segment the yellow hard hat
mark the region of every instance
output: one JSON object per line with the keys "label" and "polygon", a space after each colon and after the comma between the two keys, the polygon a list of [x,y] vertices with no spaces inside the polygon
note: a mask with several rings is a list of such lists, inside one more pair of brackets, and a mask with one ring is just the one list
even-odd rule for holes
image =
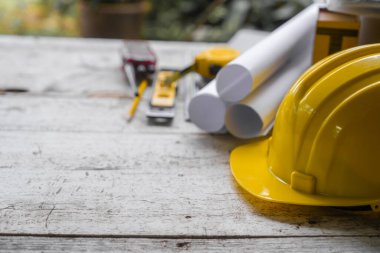
{"label": "yellow hard hat", "polygon": [[272,137],[259,139],[233,150],[230,161],[232,173],[239,184],[250,193],[258,197],[269,201],[303,205],[330,206],[370,206],[374,210],[380,210],[380,48],[380,44],[374,44],[354,48],[334,54],[311,67],[293,86],[283,101],[278,111]]}

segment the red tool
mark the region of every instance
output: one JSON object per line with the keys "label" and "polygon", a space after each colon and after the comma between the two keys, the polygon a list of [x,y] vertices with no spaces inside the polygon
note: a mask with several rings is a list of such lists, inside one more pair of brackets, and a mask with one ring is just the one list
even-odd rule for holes
{"label": "red tool", "polygon": [[[123,71],[128,81],[132,88],[135,97],[131,108],[129,112],[129,120],[132,119],[143,94],[147,85],[155,72],[156,68],[156,57],[153,51],[149,46],[148,42],[144,41],[126,41],[122,50]],[[137,86],[137,83],[140,83],[140,87]]]}
{"label": "red tool", "polygon": [[144,41],[126,41],[122,50],[122,54],[123,66],[129,65],[133,66],[134,70],[136,79],[142,78],[143,79],[150,78],[151,75],[155,73],[157,60],[156,56],[154,52],[150,47],[148,42]]}

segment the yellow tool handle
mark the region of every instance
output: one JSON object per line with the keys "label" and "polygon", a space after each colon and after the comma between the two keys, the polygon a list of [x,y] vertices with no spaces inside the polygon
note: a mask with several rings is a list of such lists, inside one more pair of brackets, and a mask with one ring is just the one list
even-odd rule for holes
{"label": "yellow tool handle", "polygon": [[132,103],[132,105],[129,111],[129,121],[134,117],[136,110],[148,84],[147,80],[143,80],[140,85],[138,89],[138,95],[136,96],[135,97]]}
{"label": "yellow tool handle", "polygon": [[190,66],[178,72],[176,72],[169,77],[166,78],[164,82],[166,86],[167,85],[181,78],[185,75],[193,71],[197,72],[200,75],[205,78],[214,78],[219,70],[228,63],[240,55],[240,52],[232,48],[223,46],[225,47],[216,47],[210,48],[198,54],[195,58],[194,63]]}
{"label": "yellow tool handle", "polygon": [[184,76],[189,73],[193,71],[194,71],[194,64],[193,64],[180,71],[174,72],[169,76],[165,78],[165,79],[163,82],[165,83],[163,84],[168,86],[172,83],[176,81]]}

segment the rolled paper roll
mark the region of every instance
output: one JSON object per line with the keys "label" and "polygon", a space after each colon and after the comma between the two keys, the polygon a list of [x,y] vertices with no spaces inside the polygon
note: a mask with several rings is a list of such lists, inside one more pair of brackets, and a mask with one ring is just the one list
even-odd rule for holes
{"label": "rolled paper roll", "polygon": [[[187,108],[190,119],[196,126],[205,131],[211,133],[226,133],[227,131],[224,123],[225,119],[225,114],[227,109],[231,103],[223,101],[219,96],[216,90],[216,81],[214,79],[199,91],[190,101]],[[236,35],[227,43],[231,47],[242,52],[264,38],[268,34],[265,32],[259,31],[243,30]]]}
{"label": "rolled paper roll", "polygon": [[291,60],[285,65],[252,94],[247,97],[238,104],[231,105],[226,113],[225,123],[228,130],[231,134],[239,138],[246,139],[255,137],[265,135],[269,132],[274,120],[278,108],[282,100],[292,85],[303,73],[310,65],[311,59],[301,56]]}
{"label": "rolled paper roll", "polygon": [[188,109],[190,118],[193,123],[201,129],[207,132],[212,133],[220,133],[226,131],[224,122],[226,110],[229,104],[220,99],[216,91],[216,83],[215,79],[209,83],[194,96],[190,102]]}
{"label": "rolled paper roll", "polygon": [[[295,56],[298,51],[299,44],[314,37],[319,10],[319,4],[313,4],[307,8],[273,32],[268,36],[253,46],[241,55],[221,69],[216,78],[217,88],[217,92],[223,100],[230,102],[239,102],[251,93],[255,89],[259,86],[275,72],[287,61],[291,58]],[[313,45],[307,50],[312,54]]]}

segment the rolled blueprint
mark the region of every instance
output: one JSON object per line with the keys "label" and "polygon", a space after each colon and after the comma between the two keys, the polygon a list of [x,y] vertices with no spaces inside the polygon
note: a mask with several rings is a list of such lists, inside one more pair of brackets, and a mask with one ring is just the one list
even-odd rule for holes
{"label": "rolled blueprint", "polygon": [[231,134],[239,138],[246,139],[255,137],[265,135],[269,132],[274,120],[278,108],[282,100],[292,85],[304,72],[310,65],[311,61],[311,57],[305,57],[301,56],[291,60],[278,71],[253,93],[240,102],[242,103],[230,106],[226,113],[225,123],[227,128]]}
{"label": "rolled blueprint", "polygon": [[[290,58],[295,56],[297,48],[302,41],[310,39],[310,36],[314,38],[319,9],[319,4],[313,4],[294,17],[244,53],[221,69],[216,78],[217,86],[217,92],[223,100],[230,102],[238,102],[246,97],[250,93],[259,86],[284,64]],[[309,52],[312,53],[312,44]]]}
{"label": "rolled blueprint", "polygon": [[215,79],[209,83],[193,97],[190,103],[188,108],[191,121],[204,131],[212,133],[218,133],[225,132],[225,128],[224,121],[226,110],[229,104],[221,100],[217,93],[216,88],[216,83]]}
{"label": "rolled blueprint", "polygon": [[[187,107],[191,121],[201,129],[210,133],[226,133],[225,122],[225,113],[230,104],[230,103],[223,101],[219,96],[216,90],[216,81],[214,80],[209,83],[193,97]],[[248,30],[244,30],[235,35],[228,43],[231,47],[242,52],[267,36],[267,33]]]}

